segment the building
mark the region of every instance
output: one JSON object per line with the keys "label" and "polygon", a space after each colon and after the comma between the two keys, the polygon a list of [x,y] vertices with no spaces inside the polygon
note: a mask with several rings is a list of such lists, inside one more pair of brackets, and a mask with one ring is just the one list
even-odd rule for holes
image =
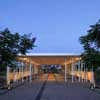
{"label": "building", "polygon": [[19,67],[19,70],[11,72],[10,71],[9,67],[7,73],[7,75],[8,85],[10,82],[10,80],[14,80],[16,82],[17,80],[21,80],[22,82],[27,78],[31,83],[33,79],[38,79],[44,74],[46,73],[42,73],[40,69],[41,69],[41,65],[58,65],[62,66],[62,73],[60,73],[62,77],[63,81],[67,82],[70,78],[71,82],[77,81],[80,82],[85,82],[93,80],[93,78],[91,72],[88,72],[88,71],[85,65],[81,60],[81,58],[79,54],[75,54],[61,53],[33,53],[35,54],[20,55],[17,57],[19,64],[20,62],[21,67]]}

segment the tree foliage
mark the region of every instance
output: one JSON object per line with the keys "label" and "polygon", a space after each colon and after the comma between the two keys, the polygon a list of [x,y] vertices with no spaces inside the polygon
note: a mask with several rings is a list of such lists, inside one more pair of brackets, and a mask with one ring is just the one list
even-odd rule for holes
{"label": "tree foliage", "polygon": [[10,33],[12,32],[8,30],[10,29],[6,29],[2,31],[0,31],[0,65],[1,69],[4,68],[6,68],[6,66],[13,66],[13,62],[16,61],[16,58],[18,54],[24,54],[24,55],[29,51],[27,50],[33,49],[36,38],[34,37],[29,36],[25,34],[23,35],[18,34],[20,33]]}
{"label": "tree foliage", "polygon": [[82,58],[87,65],[89,69],[90,68],[92,67],[90,66],[94,66],[94,68],[98,68],[96,67],[100,66],[100,19],[96,24],[92,25],[90,25],[90,29],[87,31],[87,35],[83,36],[80,37],[80,42],[82,45],[84,49],[84,52],[82,54]]}

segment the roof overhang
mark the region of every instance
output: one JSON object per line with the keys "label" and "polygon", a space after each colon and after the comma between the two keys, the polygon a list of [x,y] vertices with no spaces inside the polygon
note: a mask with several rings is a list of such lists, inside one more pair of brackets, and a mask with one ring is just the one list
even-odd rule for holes
{"label": "roof overhang", "polygon": [[[80,56],[80,54],[76,53],[28,53],[24,56]],[[23,55],[18,55],[21,56]]]}
{"label": "roof overhang", "polygon": [[74,62],[78,61],[80,59],[80,55],[79,54],[69,53],[29,53],[25,55],[19,55],[19,58],[23,60],[27,59],[26,60],[26,62],[30,62],[40,64],[62,64],[62,66],[65,62],[65,57],[66,59],[66,63],[68,63],[66,64],[71,63],[73,57]]}

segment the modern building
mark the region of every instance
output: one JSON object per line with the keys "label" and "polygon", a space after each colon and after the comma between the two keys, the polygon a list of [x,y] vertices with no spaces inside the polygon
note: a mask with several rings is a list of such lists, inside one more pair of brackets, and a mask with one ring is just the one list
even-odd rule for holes
{"label": "modern building", "polygon": [[[41,71],[41,66],[46,65],[48,66],[53,65],[60,65],[62,69],[61,72],[62,73],[56,73],[57,76],[58,74],[59,79],[57,80],[62,80],[66,82],[70,80],[72,82],[76,81],[81,82],[85,82],[93,80],[93,78],[91,72],[88,72],[88,71],[85,64],[83,63],[81,59],[80,54],[76,54],[62,53],[32,53],[25,55],[20,55],[17,57],[18,61],[19,62],[21,66],[18,71],[13,71],[13,73],[11,73],[9,68],[8,70],[8,77],[7,75],[8,85],[10,82],[10,80],[16,80],[14,81],[20,80],[24,81],[25,77],[26,79],[27,77],[30,82],[35,79],[39,79],[42,80],[44,75],[48,73],[43,73],[43,71]],[[47,77],[43,78],[46,79],[46,78]],[[10,76],[9,73],[10,72]]]}

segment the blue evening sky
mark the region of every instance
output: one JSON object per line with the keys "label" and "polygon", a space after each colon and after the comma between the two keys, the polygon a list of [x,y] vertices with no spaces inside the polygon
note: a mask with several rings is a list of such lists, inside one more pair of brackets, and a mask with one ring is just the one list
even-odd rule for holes
{"label": "blue evening sky", "polygon": [[24,33],[33,33],[35,37],[37,37],[36,43],[37,47],[31,52],[48,53],[81,53],[82,51],[82,47],[79,42],[79,38],[81,35],[85,35],[87,30],[88,29],[90,24],[95,24],[98,20],[100,17],[100,0],[0,0],[0,30],[5,28],[8,27],[11,31],[15,32]]}

